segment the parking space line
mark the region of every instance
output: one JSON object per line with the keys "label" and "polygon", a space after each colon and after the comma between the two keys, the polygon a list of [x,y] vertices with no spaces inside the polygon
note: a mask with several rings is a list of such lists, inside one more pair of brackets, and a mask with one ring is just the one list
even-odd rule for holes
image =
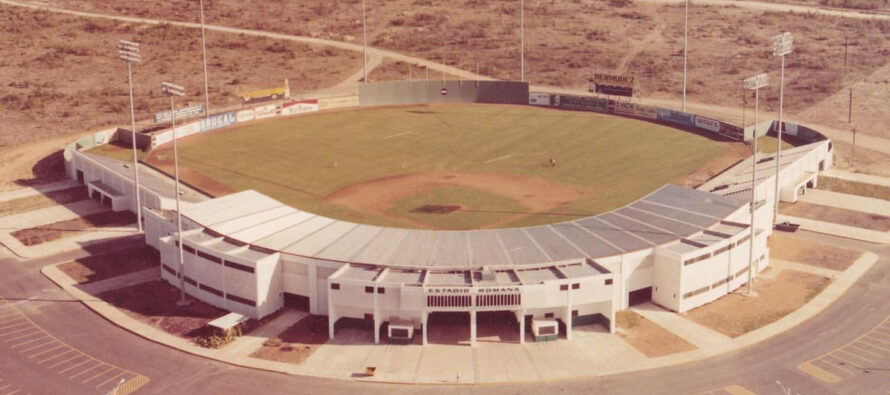
{"label": "parking space line", "polygon": [[[83,384],[100,379],[109,373],[114,376],[95,386],[96,390],[118,378],[133,375],[118,388],[117,395],[125,395],[137,390],[149,381],[148,377],[97,359],[73,347],[45,330],[31,319],[20,309],[0,295],[0,338],[6,343],[11,343],[10,347],[25,355],[30,359],[43,358],[36,363],[53,362],[45,367],[52,372],[57,367],[62,369],[56,372],[60,375],[70,373],[69,379],[73,379],[89,373],[93,375],[82,381]],[[97,369],[105,367],[99,374]]]}
{"label": "parking space line", "polygon": [[57,366],[71,361],[80,357],[85,356],[84,354],[80,353],[78,353],[78,354],[62,361],[57,361],[56,363],[47,366],[47,369],[51,369]]}
{"label": "parking space line", "polygon": [[29,321],[20,318],[19,320],[12,320],[15,321],[19,321],[19,322],[12,324],[11,324],[4,326],[0,326],[0,331],[2,331],[6,329],[15,327],[20,326],[24,324],[29,325]]}
{"label": "parking space line", "polygon": [[68,377],[70,379],[74,379],[72,378],[78,377],[99,367],[105,365],[102,361],[94,360],[99,363],[98,364],[80,372]]}
{"label": "parking space line", "polygon": [[6,385],[5,385],[1,387],[0,386],[0,390],[3,390],[12,387],[10,386],[12,385],[8,384]]}
{"label": "parking space line", "polygon": [[45,346],[55,343],[55,341],[51,339],[43,343],[29,347],[24,349],[18,350],[20,353],[24,353],[28,351],[38,349]]}
{"label": "parking space line", "polygon": [[127,372],[123,371],[118,374],[96,385],[94,388],[98,389],[100,387],[111,382],[116,379],[127,374]]}
{"label": "parking space line", "polygon": [[869,364],[873,362],[873,360],[846,350],[844,349],[835,351],[835,354],[839,353],[843,353],[847,356],[844,358],[850,362],[857,362],[858,359],[862,363]]}
{"label": "parking space line", "polygon": [[[881,323],[849,342],[829,352],[798,365],[798,369],[821,381],[829,383],[836,383],[856,373],[864,365],[869,365],[882,358],[887,356],[884,352],[890,353],[890,348],[885,348],[884,343],[890,347],[890,341],[881,340],[882,331],[890,327],[890,316],[888,316]],[[837,369],[841,375],[832,373],[828,368]],[[825,364],[825,368],[818,366],[817,362]]]}
{"label": "parking space line", "polygon": [[850,345],[849,348],[853,348],[860,352],[865,353],[878,358],[882,358],[883,355],[867,347],[869,344],[862,341],[858,342]]}
{"label": "parking space line", "polygon": [[1,337],[15,333],[21,332],[27,330],[34,329],[31,327],[27,327],[15,331],[9,332],[2,334],[0,334],[0,338]]}
{"label": "parking space line", "polygon": [[877,341],[878,341],[890,344],[890,336],[886,336],[888,337],[886,339],[880,335],[878,334],[871,334],[873,335],[868,338],[874,339]]}
{"label": "parking space line", "polygon": [[66,345],[62,344],[58,344],[57,346],[47,350],[42,351],[38,353],[29,355],[27,359],[32,359],[40,355],[42,355],[59,349],[60,348],[66,347]]}
{"label": "parking space line", "polygon": [[11,392],[9,392],[3,395],[13,395],[18,393],[22,390],[19,389],[17,389]]}
{"label": "parking space line", "polygon": [[101,372],[83,381],[82,380],[82,384],[86,384],[86,383],[95,379],[107,373],[116,369],[115,367],[109,367],[108,369]]}
{"label": "parking space line", "polygon": [[[34,335],[35,333],[32,332],[32,333],[23,334],[7,339],[4,340],[4,342],[10,342],[23,338]],[[37,332],[40,332],[38,328],[34,328],[34,329],[38,329]]]}
{"label": "parking space line", "polygon": [[88,359],[77,364],[73,366],[67,368],[56,373],[61,374],[67,371],[75,368],[88,362],[93,361],[93,359],[94,358],[90,357]]}

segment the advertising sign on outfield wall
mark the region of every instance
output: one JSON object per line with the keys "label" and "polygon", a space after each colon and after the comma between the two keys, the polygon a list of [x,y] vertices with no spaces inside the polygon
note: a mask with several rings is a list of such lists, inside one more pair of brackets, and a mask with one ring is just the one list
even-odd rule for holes
{"label": "advertising sign on outfield wall", "polygon": [[236,122],[240,123],[241,122],[245,122],[250,121],[255,119],[255,112],[252,108],[248,110],[242,110],[237,112],[236,115]]}
{"label": "advertising sign on outfield wall", "polygon": [[318,100],[319,110],[323,110],[336,108],[351,107],[359,106],[360,101],[358,96],[348,96],[346,97],[331,98],[321,99]]}
{"label": "advertising sign on outfield wall", "polygon": [[281,115],[287,115],[303,113],[317,111],[319,110],[318,100],[302,100],[298,101],[285,102],[282,105]]}
{"label": "advertising sign on outfield wall", "polygon": [[219,114],[200,120],[200,132],[205,132],[216,129],[228,126],[234,125],[236,122],[236,112],[229,112],[227,113]]}
{"label": "advertising sign on outfield wall", "polygon": [[658,119],[658,111],[657,107],[640,104],[634,104],[634,116],[647,119],[654,120]]}
{"label": "advertising sign on outfield wall", "polygon": [[740,127],[726,123],[720,121],[720,129],[719,133],[727,136],[737,141],[742,141],[744,137],[744,130]]}
{"label": "advertising sign on outfield wall", "polygon": [[548,106],[551,104],[550,99],[550,94],[545,93],[529,92],[529,104],[533,105],[544,106]]}
{"label": "advertising sign on outfield wall", "polygon": [[614,113],[623,115],[634,116],[635,105],[633,103],[623,102],[615,102],[614,107]]}
{"label": "advertising sign on outfield wall", "polygon": [[[186,107],[175,110],[175,119],[178,121],[182,119],[192,118],[200,115],[203,111],[203,105],[194,106]],[[154,123],[159,123],[170,122],[171,118],[171,111],[167,111],[154,114]]]}
{"label": "advertising sign on outfield wall", "polygon": [[565,108],[580,110],[602,112],[607,112],[608,108],[608,101],[605,99],[586,96],[581,96],[559,95],[561,96],[554,96],[560,99],[554,101],[554,105]]}
{"label": "advertising sign on outfield wall", "polygon": [[94,144],[96,145],[100,145],[105,143],[106,137],[105,133],[103,132],[98,132],[94,134]]}
{"label": "advertising sign on outfield wall", "polygon": [[694,120],[694,114],[687,113],[668,109],[658,108],[657,111],[657,120],[665,122],[688,127],[692,127],[695,125]]}
{"label": "advertising sign on outfield wall", "polygon": [[696,115],[695,118],[695,126],[699,128],[713,132],[718,133],[720,132],[720,122],[712,119]]}
{"label": "advertising sign on outfield wall", "polygon": [[275,105],[267,105],[258,107],[254,108],[255,115],[255,119],[262,119],[272,117],[276,115],[277,110]]}
{"label": "advertising sign on outfield wall", "polygon": [[[782,133],[792,136],[798,136],[798,125],[786,122],[782,122],[783,126]],[[771,125],[770,132],[777,133],[777,128],[778,122],[774,121]]]}

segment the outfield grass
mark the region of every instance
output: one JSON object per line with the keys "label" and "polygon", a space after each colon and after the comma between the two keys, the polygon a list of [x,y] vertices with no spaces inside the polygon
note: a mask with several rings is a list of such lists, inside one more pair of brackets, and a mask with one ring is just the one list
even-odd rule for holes
{"label": "outfield grass", "polygon": [[[237,190],[254,189],[295,207],[340,219],[391,226],[411,226],[378,214],[360,213],[324,200],[331,193],[362,182],[402,174],[433,172],[483,172],[534,177],[574,187],[586,192],[586,196],[542,215],[529,216],[502,226],[529,225],[560,221],[607,211],[628,204],[667,183],[691,172],[727,150],[726,144],[693,134],[651,123],[591,113],[564,111],[523,106],[463,105],[431,105],[390,108],[380,108],[316,114],[257,122],[236,128],[187,138],[179,145],[181,164]],[[422,220],[434,227],[475,227],[478,221],[467,215],[465,224],[444,214]],[[434,204],[444,204],[453,193],[447,188],[437,188],[422,196]],[[401,202],[388,213],[408,213],[422,202],[416,198]],[[500,196],[493,196],[490,203],[473,201],[485,209],[493,204],[513,207]],[[151,156],[166,155],[171,148],[163,146]],[[551,156],[559,163],[553,168],[545,165]]]}

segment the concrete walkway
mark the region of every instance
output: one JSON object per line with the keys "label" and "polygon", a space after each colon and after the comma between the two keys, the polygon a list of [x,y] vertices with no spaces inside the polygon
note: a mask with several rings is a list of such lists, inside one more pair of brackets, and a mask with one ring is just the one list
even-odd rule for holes
{"label": "concrete walkway", "polygon": [[0,193],[0,202],[2,202],[39,195],[80,186],[80,184],[73,180],[67,179],[59,182],[32,187],[29,187],[7,192]]}
{"label": "concrete walkway", "polygon": [[702,350],[708,350],[719,349],[732,340],[731,338],[721,333],[692,321],[679,314],[664,309],[651,303],[646,303],[630,309],[660,326],[691,343]]}
{"label": "concrete walkway", "polygon": [[[785,269],[798,271],[817,275],[830,278],[835,278],[841,274],[841,271],[834,270],[811,265],[787,261],[779,260],[774,258],[770,258],[770,266],[776,269]],[[773,276],[781,270],[773,270]]]}
{"label": "concrete walkway", "polygon": [[17,256],[25,258],[41,257],[78,249],[95,242],[112,238],[138,234],[135,223],[121,227],[107,227],[85,230],[76,236],[67,237],[33,246],[26,246],[10,234],[15,231],[70,220],[88,215],[106,211],[107,208],[92,200],[85,200],[64,205],[60,205],[0,218],[0,243]]}
{"label": "concrete walkway", "polygon": [[[338,330],[337,337],[318,348],[307,360],[297,365],[245,357],[262,344],[265,335],[274,336],[299,320],[304,313],[286,313],[251,336],[218,350],[202,348],[185,339],[171,335],[128,316],[109,304],[99,300],[74,284],[73,280],[53,266],[44,267],[42,273],[85,305],[115,324],[140,336],[175,349],[238,366],[291,374],[364,381],[410,383],[473,383],[518,382],[599,376],[667,366],[708,358],[762,341],[788,330],[819,313],[839,297],[877,261],[877,254],[866,253],[846,271],[836,273],[831,284],[803,307],[775,322],[736,338],[731,338],[692,322],[679,314],[667,312],[651,304],[633,308],[640,314],[698,346],[696,350],[654,358],[647,358],[619,337],[608,333],[597,326],[578,327],[573,332],[573,340],[518,345],[515,341],[503,341],[495,334],[480,337],[476,348],[463,345],[431,344],[427,346],[374,344],[369,331],[346,329]],[[377,374],[371,378],[361,374],[366,366],[376,366]],[[125,279],[114,279],[104,283],[122,286],[129,282]]]}
{"label": "concrete walkway", "polygon": [[779,222],[788,221],[799,224],[801,229],[857,240],[880,244],[890,244],[890,233],[871,230],[845,225],[838,224],[810,219],[780,214],[777,217]]}
{"label": "concrete walkway", "polygon": [[252,333],[241,336],[231,343],[223,347],[223,350],[234,355],[248,356],[261,347],[266,340],[277,336],[301,320],[308,316],[308,313],[294,310],[286,310],[282,314],[259,329]]}
{"label": "concrete walkway", "polygon": [[877,215],[890,216],[890,201],[886,200],[846,194],[824,190],[816,189],[808,189],[805,194],[799,196],[799,200],[806,203],[816,204]]}
{"label": "concrete walkway", "polygon": [[845,180],[890,187],[890,178],[871,175],[851,172],[846,171],[833,168],[831,168],[822,172],[822,176],[837,178]]}
{"label": "concrete walkway", "polygon": [[155,267],[99,281],[91,283],[76,285],[80,290],[92,295],[98,295],[107,291],[127,287],[144,283],[160,279],[160,269]]}

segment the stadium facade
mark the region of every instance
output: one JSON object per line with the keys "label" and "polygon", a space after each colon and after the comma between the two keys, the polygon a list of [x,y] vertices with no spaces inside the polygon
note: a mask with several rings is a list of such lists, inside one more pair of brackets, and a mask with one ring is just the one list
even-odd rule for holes
{"label": "stadium facade", "polygon": [[[477,313],[498,312],[510,314],[523,342],[525,328],[531,328],[534,340],[562,336],[571,339],[573,326],[599,324],[615,332],[615,312],[649,300],[680,313],[711,302],[737,289],[770,264],[767,239],[772,231],[775,170],[779,166],[781,200],[792,201],[815,184],[817,173],[831,166],[832,143],[810,128],[789,124],[784,126],[802,144],[777,156],[758,157],[758,178],[752,183],[749,158],[695,189],[669,184],[626,206],[610,212],[556,224],[507,229],[448,231],[387,228],[331,219],[288,206],[252,190],[208,200],[195,190],[185,195],[191,203],[183,205],[183,269],[180,273],[178,236],[168,180],[147,178],[140,191],[145,207],[145,242],[160,251],[162,277],[177,288],[182,281],[188,294],[213,305],[254,318],[263,318],[286,306],[328,317],[331,338],[339,326],[358,321],[372,328],[375,340],[408,341],[418,332],[425,345],[431,316],[440,313],[469,315],[470,342],[475,344]],[[360,97],[317,101],[313,110],[352,105],[382,105],[412,97],[427,101],[498,102],[515,100],[516,83],[510,83],[507,94],[497,91],[497,83],[445,82],[366,84]],[[741,128],[687,113],[600,98],[532,93],[523,84],[524,101],[534,105],[609,113],[710,133],[721,139],[740,140],[753,135]],[[90,187],[90,194],[117,210],[135,210],[132,170],[81,150],[128,134],[108,130],[77,141],[65,150],[67,173]],[[205,131],[203,120],[177,129],[175,138]],[[171,130],[140,142],[151,147],[171,141],[174,136]],[[751,231],[750,197],[754,187],[756,228]],[[222,126],[234,124],[241,115],[229,114]],[[749,275],[751,242],[755,261]],[[764,123],[760,135],[777,125]]]}

